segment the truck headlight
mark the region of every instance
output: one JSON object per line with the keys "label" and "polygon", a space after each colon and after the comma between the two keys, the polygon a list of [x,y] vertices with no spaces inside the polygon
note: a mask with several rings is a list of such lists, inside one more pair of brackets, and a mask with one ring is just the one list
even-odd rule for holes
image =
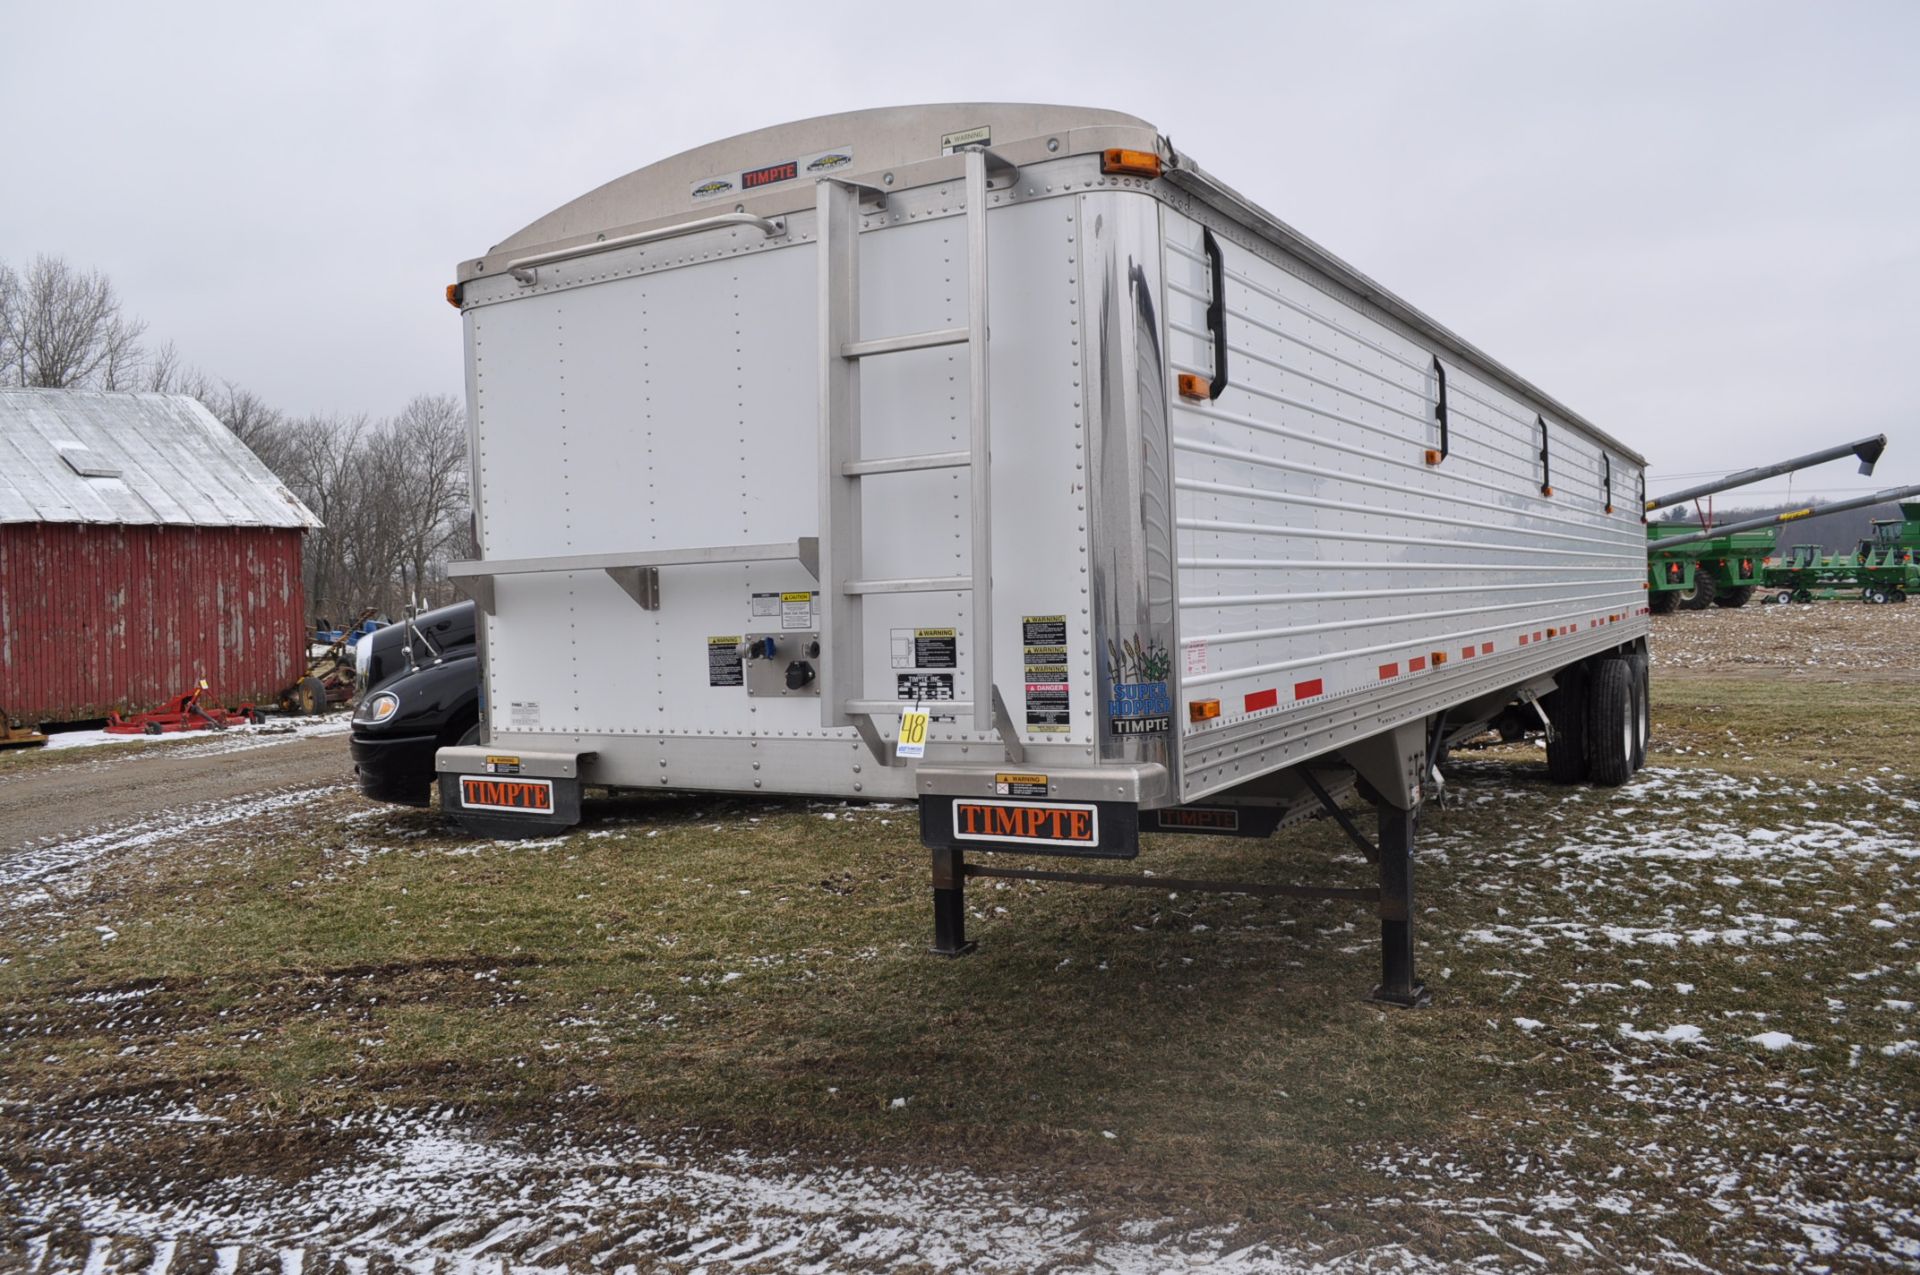
{"label": "truck headlight", "polygon": [[381,724],[392,718],[399,707],[398,697],[390,692],[380,692],[363,701],[355,711],[355,720],[367,724]]}

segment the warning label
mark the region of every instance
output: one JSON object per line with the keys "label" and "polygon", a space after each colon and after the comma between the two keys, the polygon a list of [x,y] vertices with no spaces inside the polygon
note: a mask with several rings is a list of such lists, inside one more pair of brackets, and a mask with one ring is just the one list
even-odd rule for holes
{"label": "warning label", "polygon": [[763,592],[751,594],[752,615],[757,618],[773,617],[781,614],[781,594],[776,592]]}
{"label": "warning label", "polygon": [[1023,617],[1023,637],[1025,676],[1026,729],[1031,733],[1068,733],[1070,729],[1070,691],[1067,658],[1066,616],[1062,615]]}
{"label": "warning label", "polygon": [[896,669],[953,669],[957,667],[957,634],[954,628],[895,628],[890,631],[890,653],[892,667]]}
{"label": "warning label", "polygon": [[941,138],[941,156],[950,155],[960,148],[967,146],[987,146],[991,144],[991,133],[989,127],[981,126],[952,133],[943,134]]}
{"label": "warning label", "polygon": [[742,639],[740,635],[709,636],[707,652],[709,687],[735,687],[744,685],[742,656],[740,650]]}
{"label": "warning label", "polygon": [[1001,796],[1046,797],[1049,791],[1048,775],[1042,774],[998,773],[994,776],[996,793]]}

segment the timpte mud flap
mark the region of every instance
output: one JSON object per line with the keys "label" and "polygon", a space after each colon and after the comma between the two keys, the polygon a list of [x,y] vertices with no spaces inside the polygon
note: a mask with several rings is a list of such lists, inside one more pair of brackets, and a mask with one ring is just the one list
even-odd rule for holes
{"label": "timpte mud flap", "polygon": [[932,849],[942,849],[1131,860],[1139,853],[1140,811],[1130,802],[1037,800],[1017,797],[923,796],[920,801],[922,843]]}
{"label": "timpte mud flap", "polygon": [[582,785],[578,765],[593,754],[535,753],[492,746],[443,747],[435,756],[442,811],[475,835],[502,838],[548,836],[576,825],[580,821]]}

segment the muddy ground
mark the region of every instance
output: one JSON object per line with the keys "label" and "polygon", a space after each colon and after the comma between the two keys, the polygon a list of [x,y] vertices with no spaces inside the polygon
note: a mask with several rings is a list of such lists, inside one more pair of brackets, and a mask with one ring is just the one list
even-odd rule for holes
{"label": "muddy ground", "polygon": [[[1413,1014],[1372,1005],[1373,920],[1351,904],[1004,883],[969,894],[974,958],[928,960],[925,871],[910,808],[652,797],[596,802],[583,829],[534,843],[473,842],[422,813],[365,805],[347,785],[344,740],[214,741],[0,759],[0,1270],[88,1272],[683,1271],[1276,1271],[1881,1269],[1919,1264],[1920,938],[1920,709],[1894,687],[1920,673],[1920,608],[1825,604],[1660,617],[1654,756],[1621,791],[1553,788],[1532,746],[1463,753],[1448,766],[1448,803],[1422,820],[1419,956],[1435,1002]],[[1316,825],[1279,846],[1191,839],[1150,842],[1138,866],[1160,874],[1365,884],[1365,867],[1334,829]]]}

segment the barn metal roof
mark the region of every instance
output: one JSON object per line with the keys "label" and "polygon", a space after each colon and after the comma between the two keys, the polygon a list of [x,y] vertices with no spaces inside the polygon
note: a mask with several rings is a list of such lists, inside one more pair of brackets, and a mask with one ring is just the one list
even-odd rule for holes
{"label": "barn metal roof", "polygon": [[182,395],[50,389],[0,389],[0,523],[62,523],[299,528],[318,527],[321,523],[267,467],[196,399]]}

